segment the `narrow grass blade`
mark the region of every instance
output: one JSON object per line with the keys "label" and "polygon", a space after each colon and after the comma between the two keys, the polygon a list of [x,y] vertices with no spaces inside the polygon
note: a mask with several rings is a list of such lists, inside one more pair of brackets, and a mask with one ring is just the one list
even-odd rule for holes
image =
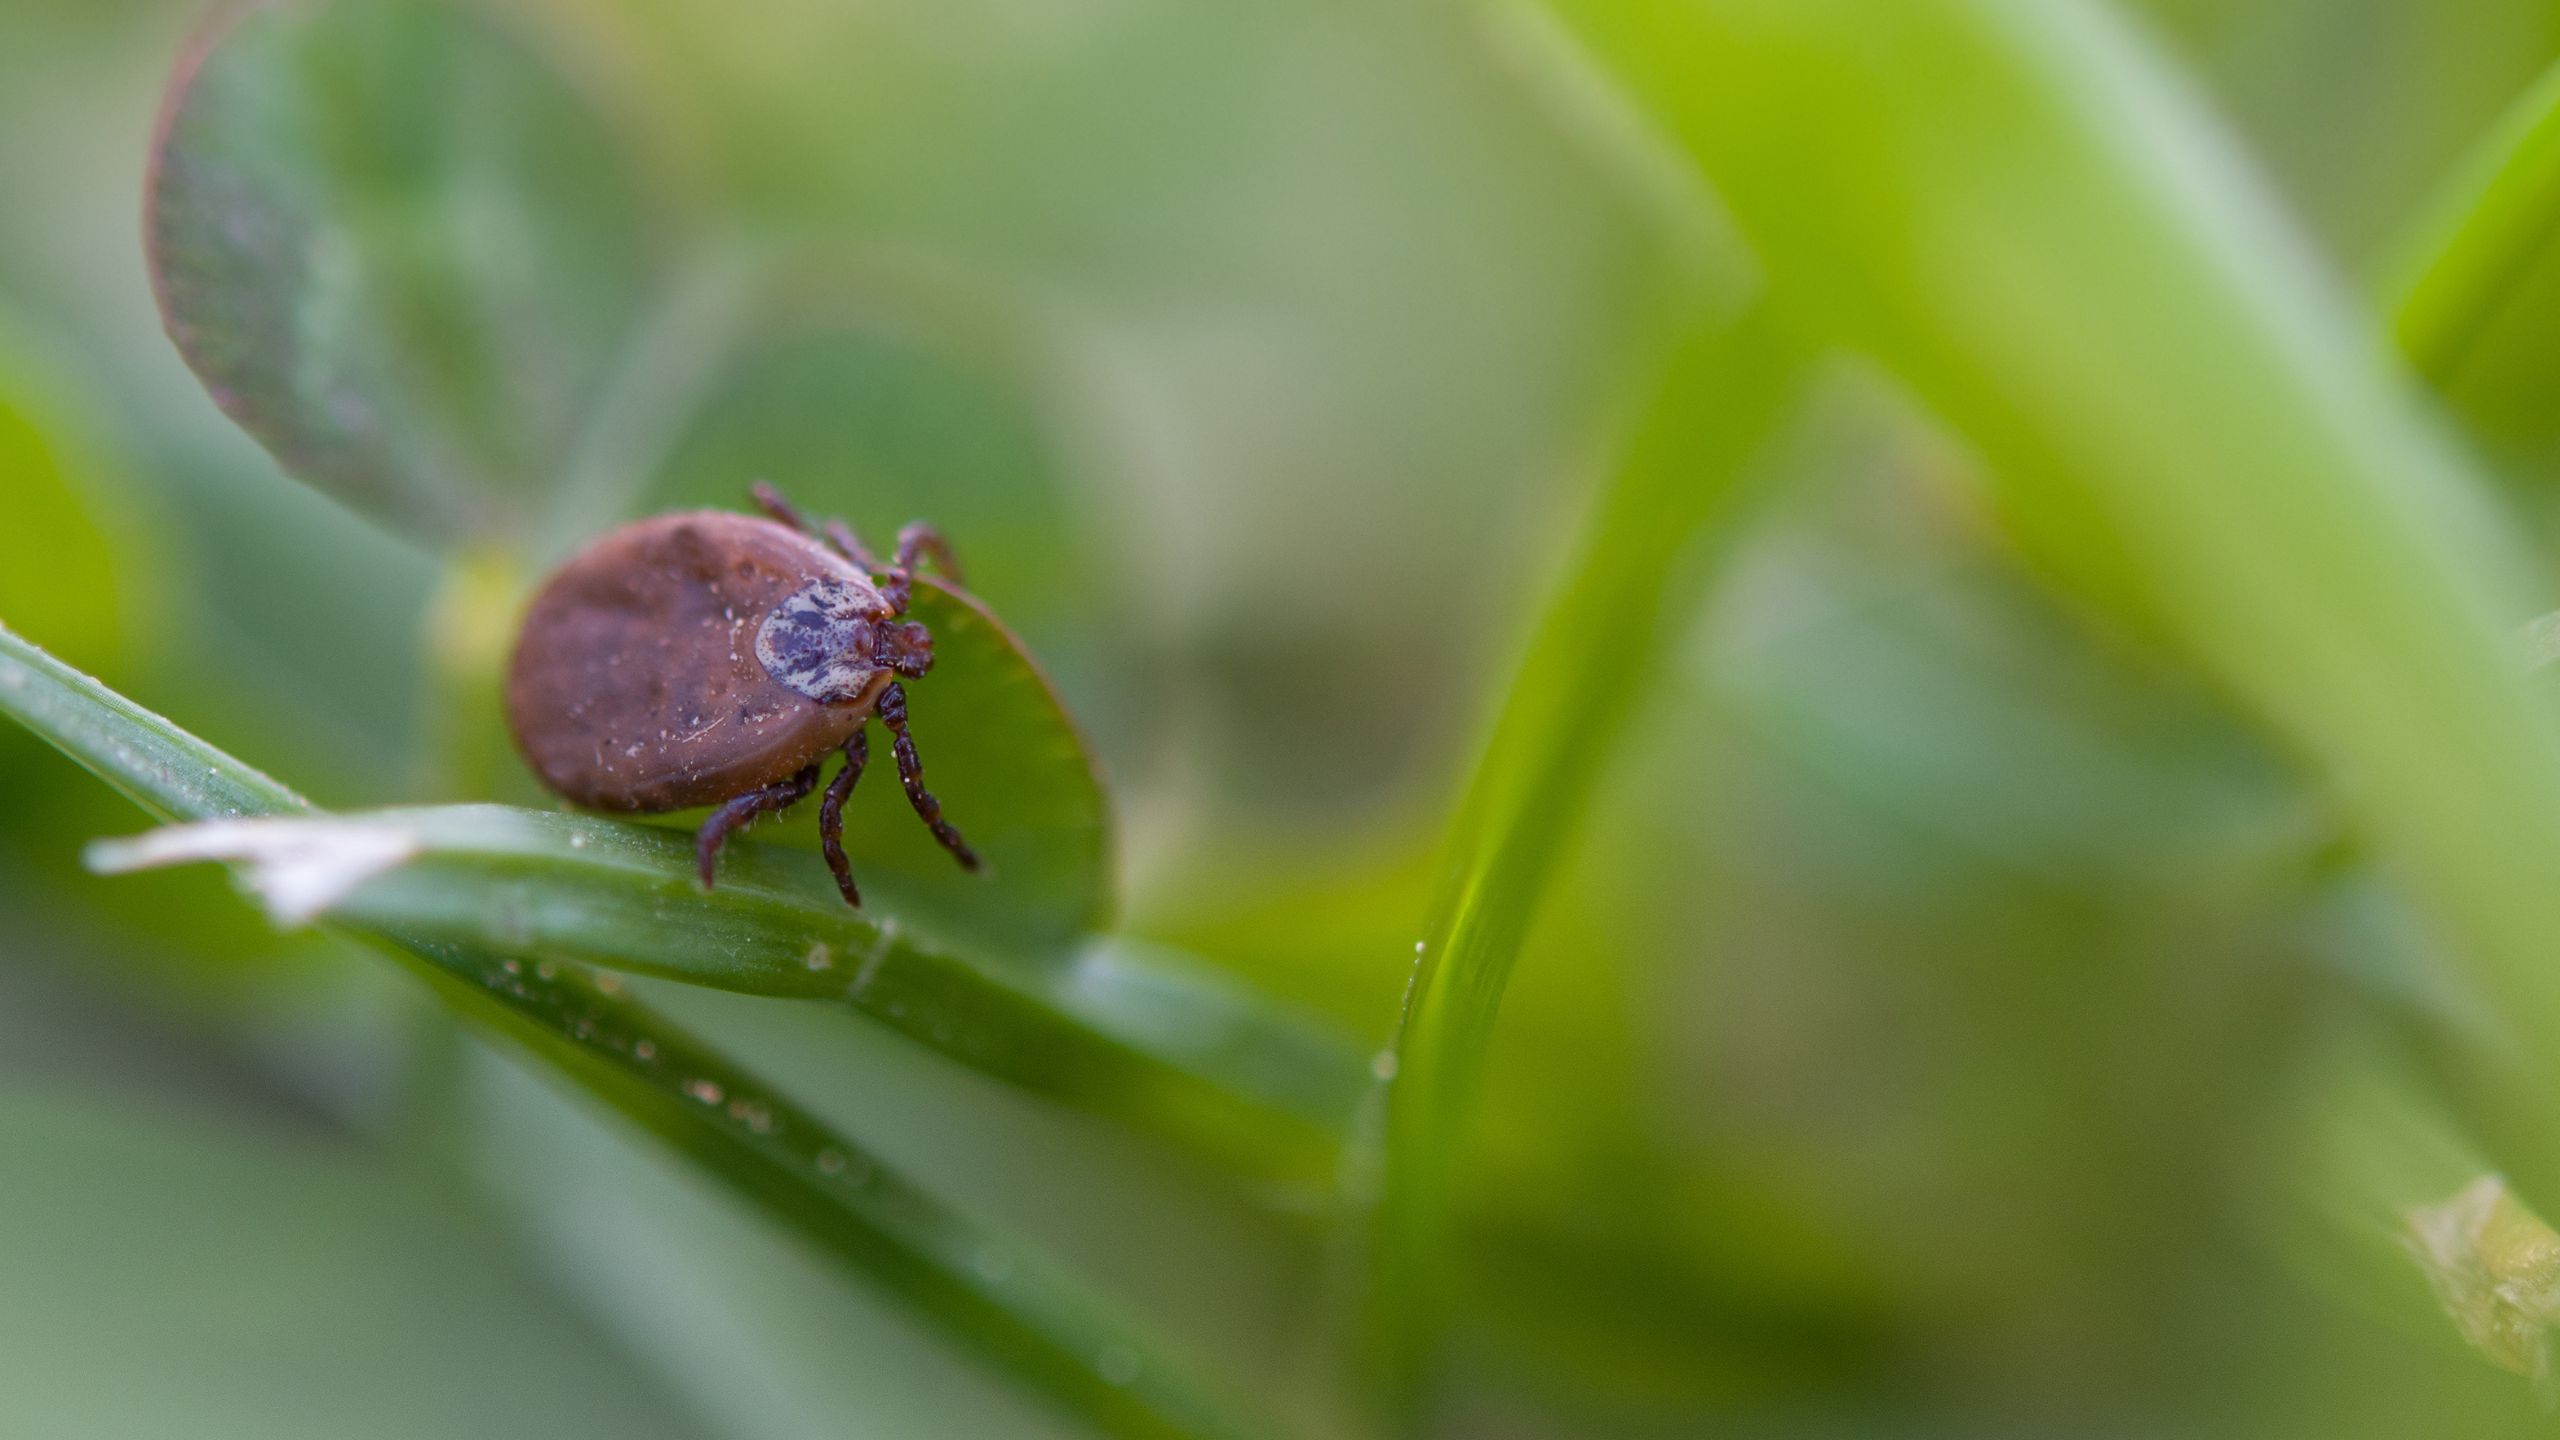
{"label": "narrow grass blade", "polygon": [[1444,1266],[1452,1169],[1503,991],[1560,851],[1570,843],[1594,785],[1683,619],[1693,613],[1719,547],[1744,513],[1748,464],[1788,411],[1800,388],[1802,360],[1756,308],[1691,336],[1675,355],[1618,468],[1605,488],[1571,571],[1546,609],[1480,760],[1446,851],[1441,887],[1426,927],[1392,1058],[1377,1201],[1370,1232],[1369,1359],[1396,1404],[1411,1401],[1448,1299]]}
{"label": "narrow grass blade", "polygon": [[[1250,1432],[1160,1354],[1146,1336],[1114,1317],[1071,1282],[901,1179],[769,1086],[621,993],[620,981],[577,965],[534,962],[386,928],[358,931],[427,982],[456,1015],[515,1040],[543,1068],[677,1149],[713,1178],[853,1271],[907,1299],[957,1346],[1109,1434],[1159,1437],[1226,1437]],[[307,814],[310,806],[294,793],[0,629],[0,708],[156,814],[175,820]]]}
{"label": "narrow grass blade", "polygon": [[323,917],[363,929],[454,944],[536,965],[563,962],[647,974],[743,993],[843,1003],[988,1075],[1152,1131],[1260,1175],[1312,1188],[1329,1179],[1342,1132],[1365,1087],[1366,1063],[1347,1039],[1201,973],[1169,969],[1096,941],[1062,962],[982,960],[897,921],[878,896],[863,912],[846,908],[822,869],[800,851],[737,844],[724,859],[719,888],[705,894],[693,877],[690,842],[672,831],[593,816],[476,805],[183,826],[92,848],[93,864],[112,871],[207,859],[246,863],[248,881],[281,924]]}
{"label": "narrow grass blade", "polygon": [[2555,67],[2526,92],[2451,178],[2424,213],[2385,284],[2384,302],[2393,339],[2413,369],[2435,384],[2449,383],[2483,329],[2512,299],[2534,265],[2560,237],[2560,67]]}

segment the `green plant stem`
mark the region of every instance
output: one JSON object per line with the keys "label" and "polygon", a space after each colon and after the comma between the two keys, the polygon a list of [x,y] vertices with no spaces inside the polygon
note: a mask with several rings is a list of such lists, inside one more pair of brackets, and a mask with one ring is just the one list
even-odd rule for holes
{"label": "green plant stem", "polygon": [[1575,560],[1544,613],[1477,764],[1450,840],[1393,1051],[1376,1201],[1369,1232],[1368,1358],[1393,1407],[1414,1404],[1446,1305],[1452,1177],[1500,999],[1542,896],[1649,681],[1696,605],[1721,550],[1745,513],[1750,463],[1798,396],[1805,362],[1757,307],[1688,335],[1672,356],[1619,464],[1599,495]]}
{"label": "green plant stem", "polygon": [[499,546],[450,553],[425,616],[422,640],[428,733],[422,792],[455,800],[483,799],[497,793],[500,773],[507,761],[500,680],[512,645],[523,596],[523,569],[517,557]]}
{"label": "green plant stem", "polygon": [[2393,340],[2412,369],[2433,384],[2443,386],[2454,377],[2470,347],[2560,233],[2560,65],[2546,72],[2484,137],[2427,206],[2386,276],[2381,299]]}
{"label": "green plant stem", "polygon": [[[1258,1433],[1183,1373],[1153,1343],[1039,1260],[904,1180],[768,1085],[624,994],[618,980],[577,965],[525,961],[385,928],[354,932],[424,981],[457,1016],[516,1042],[537,1065],[692,1158],[701,1170],[859,1276],[907,1298],[962,1350],[1108,1434],[1159,1437],[1211,1437]],[[304,798],[0,629],[0,713],[8,713],[153,814],[171,820],[235,819],[311,814]]]}

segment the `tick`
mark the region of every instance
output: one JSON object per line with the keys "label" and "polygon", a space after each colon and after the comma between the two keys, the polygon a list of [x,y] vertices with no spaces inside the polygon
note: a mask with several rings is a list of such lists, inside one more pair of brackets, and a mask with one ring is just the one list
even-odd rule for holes
{"label": "tick", "polygon": [[505,686],[508,721],[520,750],[543,785],[577,805],[601,811],[651,814],[714,804],[694,841],[700,882],[711,888],[722,846],[735,831],[814,792],[826,756],[840,750],[846,761],[823,797],[818,822],[825,858],[848,905],[861,898],[842,846],[843,808],[868,763],[867,722],[876,717],[887,729],[905,793],[919,817],[964,869],[977,871],[980,859],[940,811],[910,732],[904,681],[925,676],[935,658],[927,627],[906,619],[916,567],[926,559],[955,584],[960,580],[949,547],[929,525],[906,526],[890,564],[880,566],[841,520],[814,526],[771,487],[759,482],[751,492],[763,517],[713,510],[681,512],[631,522],[590,542],[549,577],[528,608]]}

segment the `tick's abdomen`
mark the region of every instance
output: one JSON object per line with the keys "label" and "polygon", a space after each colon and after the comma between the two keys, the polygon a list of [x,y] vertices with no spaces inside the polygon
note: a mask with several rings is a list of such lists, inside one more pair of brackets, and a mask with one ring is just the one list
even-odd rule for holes
{"label": "tick's abdomen", "polygon": [[577,805],[603,810],[649,812],[711,804],[787,778],[845,741],[870,712],[870,695],[851,703],[822,704],[779,683],[757,656],[757,635],[770,612],[813,580],[833,579],[868,590],[869,577],[813,540],[774,522],[724,512],[701,511],[655,517],[617,529],[588,545],[554,574],[531,604],[511,666],[506,696],[509,721],[523,755],[545,785]]}

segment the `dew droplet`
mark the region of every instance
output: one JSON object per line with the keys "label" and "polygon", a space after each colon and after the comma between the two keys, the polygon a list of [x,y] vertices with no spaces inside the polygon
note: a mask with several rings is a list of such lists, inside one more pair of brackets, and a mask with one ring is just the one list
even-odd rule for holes
{"label": "dew droplet", "polygon": [[1399,1059],[1393,1050],[1382,1050],[1373,1057],[1370,1068],[1374,1077],[1381,1081],[1392,1081],[1399,1072]]}
{"label": "dew droplet", "polygon": [[539,978],[545,981],[552,981],[558,978],[558,968],[556,964],[545,960],[537,965],[536,973]]}
{"label": "dew droplet", "polygon": [[694,1079],[686,1082],[684,1086],[685,1093],[705,1105],[717,1105],[722,1101],[724,1094],[723,1088],[717,1083],[708,1079]]}
{"label": "dew droplet", "polygon": [[658,1049],[652,1041],[645,1039],[640,1039],[633,1045],[632,1054],[641,1061],[649,1061],[654,1059]]}
{"label": "dew droplet", "polygon": [[831,947],[822,941],[812,943],[804,958],[805,967],[814,972],[829,970],[834,965],[834,955]]}
{"label": "dew droplet", "polygon": [[624,990],[624,984],[620,976],[610,973],[599,973],[594,976],[592,982],[596,990],[608,996],[618,995]]}

